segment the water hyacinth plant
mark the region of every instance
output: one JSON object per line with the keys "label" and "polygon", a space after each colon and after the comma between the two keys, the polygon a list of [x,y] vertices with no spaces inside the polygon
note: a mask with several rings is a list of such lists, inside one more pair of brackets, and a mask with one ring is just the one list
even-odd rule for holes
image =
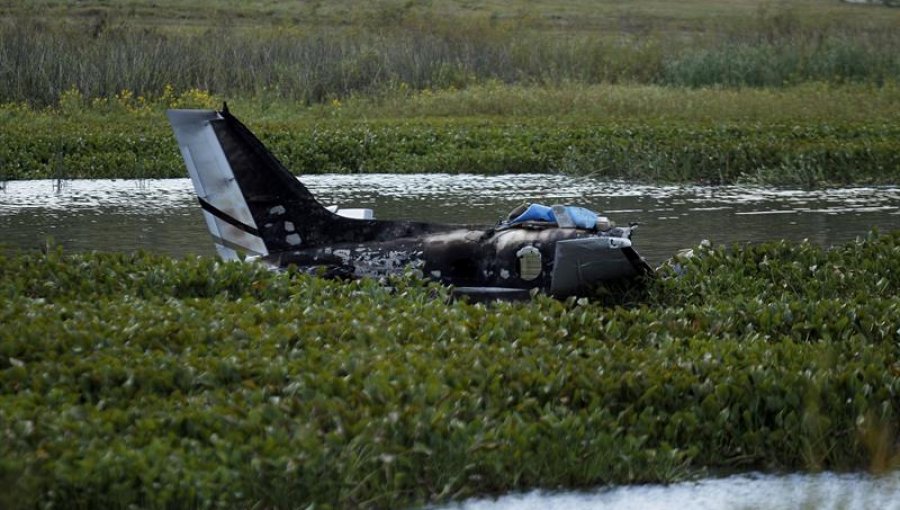
{"label": "water hyacinth plant", "polygon": [[0,479],[8,489],[0,498],[4,509],[42,506],[243,507],[395,508],[517,489],[587,487],[611,483],[672,481],[719,470],[885,470],[900,467],[897,437],[900,383],[900,233],[878,234],[827,251],[805,242],[702,248],[647,283],[643,293],[624,305],[606,306],[590,299],[559,301],[540,296],[527,303],[474,304],[450,300],[447,289],[415,280],[334,282],[291,272],[273,273],[248,263],[223,263],[204,258],[175,259],[147,254],[5,253],[0,258]]}
{"label": "water hyacinth plant", "polygon": [[[563,88],[558,90],[511,88],[496,84],[466,91],[362,98],[320,107],[299,107],[295,104],[267,105],[254,99],[235,105],[268,147],[296,174],[434,172],[491,174],[549,172],[660,182],[754,183],[814,186],[897,182],[900,171],[897,89],[805,87],[778,93],[689,92],[650,87]],[[183,163],[163,111],[170,107],[212,108],[220,106],[211,95],[194,89],[177,95],[169,89],[163,99],[149,100],[124,92],[112,101],[88,104],[73,91],[56,110],[37,110],[21,105],[0,106],[6,129],[0,132],[0,156],[7,179],[74,178],[145,178],[186,176]],[[676,106],[685,101],[698,106],[685,112]],[[818,111],[821,101],[835,102],[828,111]],[[578,105],[589,105],[589,110],[579,111]]]}

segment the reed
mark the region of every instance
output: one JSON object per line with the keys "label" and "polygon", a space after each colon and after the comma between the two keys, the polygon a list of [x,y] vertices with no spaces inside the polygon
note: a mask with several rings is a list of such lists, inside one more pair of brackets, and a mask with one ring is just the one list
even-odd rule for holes
{"label": "reed", "polygon": [[886,10],[887,21],[880,21],[876,12],[862,22],[847,25],[835,17],[810,23],[791,11],[757,14],[753,22],[733,20],[716,30],[705,24],[688,34],[657,30],[594,32],[583,29],[561,30],[524,19],[501,23],[473,20],[455,12],[445,19],[432,14],[402,15],[392,22],[390,13],[377,22],[350,21],[347,25],[286,27],[261,24],[243,28],[234,21],[191,30],[148,25],[133,17],[101,18],[93,24],[55,22],[22,12],[0,19],[0,101],[25,101],[40,105],[55,104],[64,92],[74,87],[85,97],[111,97],[125,89],[146,97],[158,97],[168,83],[178,92],[197,88],[224,95],[272,97],[315,103],[407,87],[415,90],[461,88],[493,80],[509,84],[540,85],[619,83],[743,87],[780,86],[808,81],[882,83],[900,78],[900,42],[892,10]]}

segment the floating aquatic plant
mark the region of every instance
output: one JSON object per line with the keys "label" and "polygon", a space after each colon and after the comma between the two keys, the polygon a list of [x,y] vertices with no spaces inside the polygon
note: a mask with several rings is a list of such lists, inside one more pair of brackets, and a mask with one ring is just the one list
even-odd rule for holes
{"label": "floating aquatic plant", "polygon": [[[387,172],[392,173],[435,172],[493,174],[541,172],[555,172],[648,181],[726,183],[749,182],[816,186],[828,183],[896,183],[900,166],[900,131],[895,123],[774,125],[640,122],[598,124],[581,119],[554,124],[541,119],[497,120],[394,120],[360,123],[355,119],[314,122],[301,119],[292,124],[261,125],[253,128],[287,167],[298,174]],[[136,178],[181,177],[187,175],[173,137],[161,111],[151,120],[119,114],[100,122],[55,119],[11,121],[0,135],[0,161],[7,161],[4,173],[7,179],[71,178]]]}
{"label": "floating aquatic plant", "polygon": [[701,248],[676,271],[667,269],[625,308],[588,299],[560,301],[538,295],[528,303],[473,304],[450,300],[446,288],[414,280],[334,282],[293,272],[272,273],[250,263],[225,263],[205,258],[174,259],[152,254],[67,254],[52,248],[45,254],[0,254],[0,479],[8,489],[0,498],[3,508],[46,506],[237,507],[396,507],[508,490],[679,480],[707,470],[888,469],[899,466],[895,427],[900,409],[900,322],[900,233],[878,234],[827,251],[806,242]]}

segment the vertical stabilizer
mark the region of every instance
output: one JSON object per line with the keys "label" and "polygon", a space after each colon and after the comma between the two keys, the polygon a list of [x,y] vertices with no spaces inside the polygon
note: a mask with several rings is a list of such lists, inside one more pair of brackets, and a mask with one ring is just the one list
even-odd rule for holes
{"label": "vertical stabilizer", "polygon": [[320,204],[310,192],[262,143],[253,133],[225,109],[220,112],[205,110],[169,110],[168,115],[219,254],[226,259],[236,258],[238,253],[263,256],[343,243],[383,242],[448,229],[442,226],[406,221],[382,221],[371,219],[371,214],[350,218],[336,214]]}

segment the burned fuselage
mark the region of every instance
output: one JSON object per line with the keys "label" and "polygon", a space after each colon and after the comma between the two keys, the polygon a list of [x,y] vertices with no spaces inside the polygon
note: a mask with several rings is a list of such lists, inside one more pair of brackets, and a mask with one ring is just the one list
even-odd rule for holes
{"label": "burned fuselage", "polygon": [[344,277],[386,276],[414,269],[435,280],[459,287],[482,289],[538,289],[560,296],[583,293],[601,281],[633,277],[649,271],[649,267],[631,246],[631,228],[610,228],[607,223],[576,224],[557,220],[551,215],[538,221],[505,221],[487,228],[406,221],[377,220],[365,215],[353,217],[322,207],[303,184],[287,170],[240,121],[224,109],[220,112],[201,110],[171,110],[167,112],[219,255],[228,260],[244,253],[280,268],[294,265],[319,274]]}

